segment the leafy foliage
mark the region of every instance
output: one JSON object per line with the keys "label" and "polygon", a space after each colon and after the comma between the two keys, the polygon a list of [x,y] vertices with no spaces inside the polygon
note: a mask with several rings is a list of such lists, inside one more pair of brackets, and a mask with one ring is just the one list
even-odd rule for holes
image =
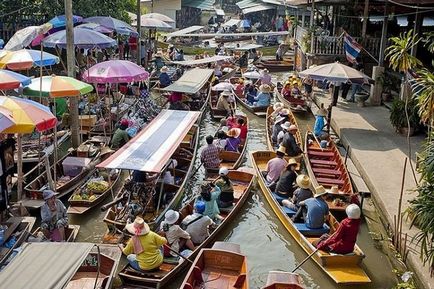
{"label": "leafy foliage", "polygon": [[389,60],[391,68],[395,70],[395,71],[406,72],[419,66],[422,64],[420,60],[410,54],[412,47],[416,46],[420,41],[417,35],[413,33],[413,30],[411,30],[406,33],[402,33],[397,37],[392,37],[388,39],[393,43],[385,49],[386,56]]}
{"label": "leafy foliage", "polygon": [[[406,105],[405,101],[401,100],[395,99],[392,104],[390,118],[392,124],[395,128],[400,129],[408,126],[407,120],[405,116],[406,114],[405,105]],[[416,101],[410,100],[407,105],[407,111],[410,123],[410,127],[416,127],[420,124],[420,119],[417,107]]]}
{"label": "leafy foliage", "polygon": [[418,103],[419,109],[419,113],[423,122],[428,124],[433,117],[434,107],[434,74],[426,69],[424,69],[418,72],[419,76],[416,80],[412,87],[415,92],[414,96]]}

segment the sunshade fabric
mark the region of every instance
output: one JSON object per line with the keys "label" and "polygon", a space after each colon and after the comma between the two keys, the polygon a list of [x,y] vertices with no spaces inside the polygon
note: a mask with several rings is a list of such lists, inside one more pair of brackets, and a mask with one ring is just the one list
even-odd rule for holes
{"label": "sunshade fabric", "polygon": [[216,15],[223,16],[225,16],[225,14],[224,10],[216,8],[215,7],[215,11]]}
{"label": "sunshade fabric", "polygon": [[305,77],[310,76],[314,80],[320,80],[318,81],[327,80],[333,82],[346,82],[348,81],[356,83],[364,83],[373,80],[363,73],[355,69],[343,64],[338,62],[334,62],[313,67],[303,71],[299,73],[299,77]]}
{"label": "sunshade fabric", "polygon": [[148,13],[141,16],[141,20],[143,18],[150,18],[155,19],[168,23],[175,23],[176,21],[169,17],[163,14],[157,13]]}
{"label": "sunshade fabric", "polygon": [[4,90],[15,89],[21,86],[24,86],[30,84],[31,80],[29,77],[22,75],[18,73],[7,70],[4,70],[0,69],[0,90]]}
{"label": "sunshade fabric", "polygon": [[12,112],[5,108],[1,107],[0,108],[0,133],[4,130],[14,125],[15,125],[15,120],[14,122]]}
{"label": "sunshade fabric", "polygon": [[138,36],[137,32],[132,26],[125,22],[121,20],[108,16],[96,16],[92,17],[84,18],[84,22],[89,23],[96,23],[115,31],[119,34],[124,35],[129,35]]}
{"label": "sunshade fabric", "polygon": [[[97,47],[101,48],[105,48],[112,47],[117,45],[116,40],[113,39],[101,33],[89,29],[74,27],[74,46],[85,49],[91,49]],[[67,43],[66,36],[66,30],[62,30],[50,35],[44,39],[42,43],[46,47],[55,47],[66,48]]]}
{"label": "sunshade fabric", "polygon": [[[65,27],[66,25],[66,16],[64,15],[60,15],[51,19],[48,23],[52,24],[53,26],[53,28]],[[83,19],[81,16],[73,15],[72,20],[73,20],[73,24],[80,23],[84,20]]]}
{"label": "sunshade fabric", "polygon": [[206,10],[210,11],[214,10],[214,6],[215,0],[182,0],[182,6],[187,7],[197,8],[202,10]]}
{"label": "sunshade fabric", "polygon": [[84,95],[85,94],[93,91],[93,86],[84,82],[78,80],[71,77],[63,76],[42,76],[42,90],[40,90],[41,78],[37,78],[33,79],[30,85],[24,89],[23,94],[29,96],[57,97],[64,97]]}
{"label": "sunshade fabric", "polygon": [[235,4],[241,9],[242,9],[255,6],[260,4],[263,2],[259,0],[244,0],[237,3]]}
{"label": "sunshade fabric", "polygon": [[160,172],[173,154],[196,121],[200,115],[200,112],[169,110],[162,110],[159,115],[136,136],[101,164],[97,165],[97,167],[134,170],[150,172]]}
{"label": "sunshade fabric", "polygon": [[239,37],[246,36],[282,36],[289,35],[288,31],[274,31],[269,32],[256,32],[236,33],[200,33],[178,34],[177,37],[197,37],[201,38],[208,37],[226,37],[224,36],[234,37],[241,36]]}
{"label": "sunshade fabric", "polygon": [[95,23],[86,23],[76,26],[79,28],[81,28],[93,30],[100,33],[107,34],[112,33],[113,31],[113,30],[106,27],[102,25]]}
{"label": "sunshade fabric", "polygon": [[255,12],[263,11],[273,9],[277,8],[276,7],[276,6],[260,4],[255,6],[246,8],[242,10],[243,14],[247,14]]}
{"label": "sunshade fabric", "polygon": [[175,37],[179,35],[183,35],[197,31],[205,27],[203,26],[192,26],[167,34],[167,36],[168,38],[173,37]]}
{"label": "sunshade fabric", "polygon": [[40,26],[29,26],[17,31],[10,39],[4,47],[5,50],[14,51],[24,48],[30,45],[34,39],[43,34],[47,32],[53,27],[51,23],[47,23]]}
{"label": "sunshade fabric", "polygon": [[42,243],[25,243],[22,250],[0,274],[0,283],[2,288],[26,289],[30,288],[35,289],[63,289],[79,268],[91,250],[94,245],[90,243],[66,243],[44,242]]}
{"label": "sunshade fabric", "polygon": [[42,52],[42,58],[41,55],[41,51],[29,49],[21,49],[16,51],[7,51],[4,55],[0,57],[0,68],[7,68],[13,70],[22,70],[29,69],[35,66],[43,67],[57,64],[60,61],[58,57],[52,54],[46,52]]}
{"label": "sunshade fabric", "polygon": [[234,25],[238,27],[240,23],[243,20],[237,19],[231,19],[226,22],[221,25],[225,27],[230,27],[234,26]]}
{"label": "sunshade fabric", "polygon": [[[170,25],[166,22],[153,18],[142,18],[141,16],[141,27],[147,28],[164,29],[172,29],[172,26]],[[136,25],[137,25],[137,21],[135,21],[131,24]]]}
{"label": "sunshade fabric", "polygon": [[124,60],[111,60],[107,61],[101,62],[93,66],[84,72],[82,75],[83,80],[89,83],[123,83],[139,81],[145,80],[149,77],[149,73],[142,67],[130,61]]}
{"label": "sunshade fabric", "polygon": [[227,60],[233,58],[230,56],[211,56],[213,57],[208,57],[206,58],[193,60],[181,61],[173,61],[172,63],[174,64],[186,66],[191,66],[204,64],[208,63],[212,63],[214,62]]}
{"label": "sunshade fabric", "polygon": [[194,68],[194,69],[187,71],[174,83],[161,90],[168,91],[174,91],[189,94],[193,94],[197,92],[207,83],[209,79],[213,74],[215,70],[209,69]]}

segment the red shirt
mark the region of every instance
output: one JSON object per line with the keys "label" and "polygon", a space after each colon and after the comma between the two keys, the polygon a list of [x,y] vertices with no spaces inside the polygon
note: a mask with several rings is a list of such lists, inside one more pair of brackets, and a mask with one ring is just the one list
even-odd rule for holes
{"label": "red shirt", "polygon": [[347,254],[353,252],[355,246],[360,225],[360,219],[353,219],[345,218],[340,224],[336,232],[327,239],[321,242],[317,246],[317,248],[339,254]]}
{"label": "red shirt", "polygon": [[244,125],[237,124],[232,127],[237,128],[239,128],[241,130],[240,135],[240,139],[246,139],[248,130],[247,125],[243,124]]}
{"label": "red shirt", "polygon": [[182,95],[183,97],[182,93],[178,92],[173,92],[169,95],[168,100],[170,103],[174,103],[182,100]]}

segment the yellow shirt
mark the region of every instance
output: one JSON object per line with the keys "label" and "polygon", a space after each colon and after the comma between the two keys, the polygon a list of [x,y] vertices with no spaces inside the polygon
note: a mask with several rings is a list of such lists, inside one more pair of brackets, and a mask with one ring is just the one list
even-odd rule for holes
{"label": "yellow shirt", "polygon": [[[151,231],[147,234],[139,237],[139,239],[144,250],[143,252],[137,255],[137,260],[139,265],[141,269],[146,270],[151,270],[156,268],[160,266],[163,261],[163,257],[159,249],[159,247],[167,243],[166,239]],[[132,254],[134,253],[133,242],[131,238],[122,252],[126,255]]]}

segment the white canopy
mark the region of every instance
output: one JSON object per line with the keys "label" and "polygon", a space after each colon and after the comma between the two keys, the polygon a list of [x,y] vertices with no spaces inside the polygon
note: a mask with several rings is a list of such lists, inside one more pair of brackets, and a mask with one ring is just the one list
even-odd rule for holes
{"label": "white canopy", "polygon": [[185,72],[176,82],[162,89],[164,91],[172,91],[184,93],[189,94],[195,94],[207,83],[215,71],[211,69],[207,69],[195,68]]}
{"label": "white canopy", "polygon": [[192,66],[210,63],[227,60],[233,58],[230,56],[222,56],[216,55],[218,56],[214,56],[201,59],[194,60],[180,61],[173,61],[172,63],[174,64],[186,66]]}
{"label": "white canopy", "polygon": [[224,27],[231,27],[235,25],[235,26],[239,27],[239,25],[242,20],[238,19],[231,19],[221,25]]}
{"label": "white canopy", "polygon": [[289,35],[289,31],[271,31],[269,32],[258,32],[238,33],[193,33],[189,34],[185,33],[179,33],[175,36],[180,37],[203,37],[207,38],[212,37],[219,37],[228,36],[232,37],[253,36],[282,36]]}
{"label": "white canopy", "polygon": [[204,28],[204,26],[191,26],[186,28],[167,34],[167,38],[176,37],[180,35],[184,35],[189,36],[185,34],[188,34],[197,31]]}
{"label": "white canopy", "polygon": [[247,8],[246,8],[242,10],[243,14],[247,14],[255,12],[263,11],[277,8],[275,6],[263,4],[260,4],[255,6]]}

